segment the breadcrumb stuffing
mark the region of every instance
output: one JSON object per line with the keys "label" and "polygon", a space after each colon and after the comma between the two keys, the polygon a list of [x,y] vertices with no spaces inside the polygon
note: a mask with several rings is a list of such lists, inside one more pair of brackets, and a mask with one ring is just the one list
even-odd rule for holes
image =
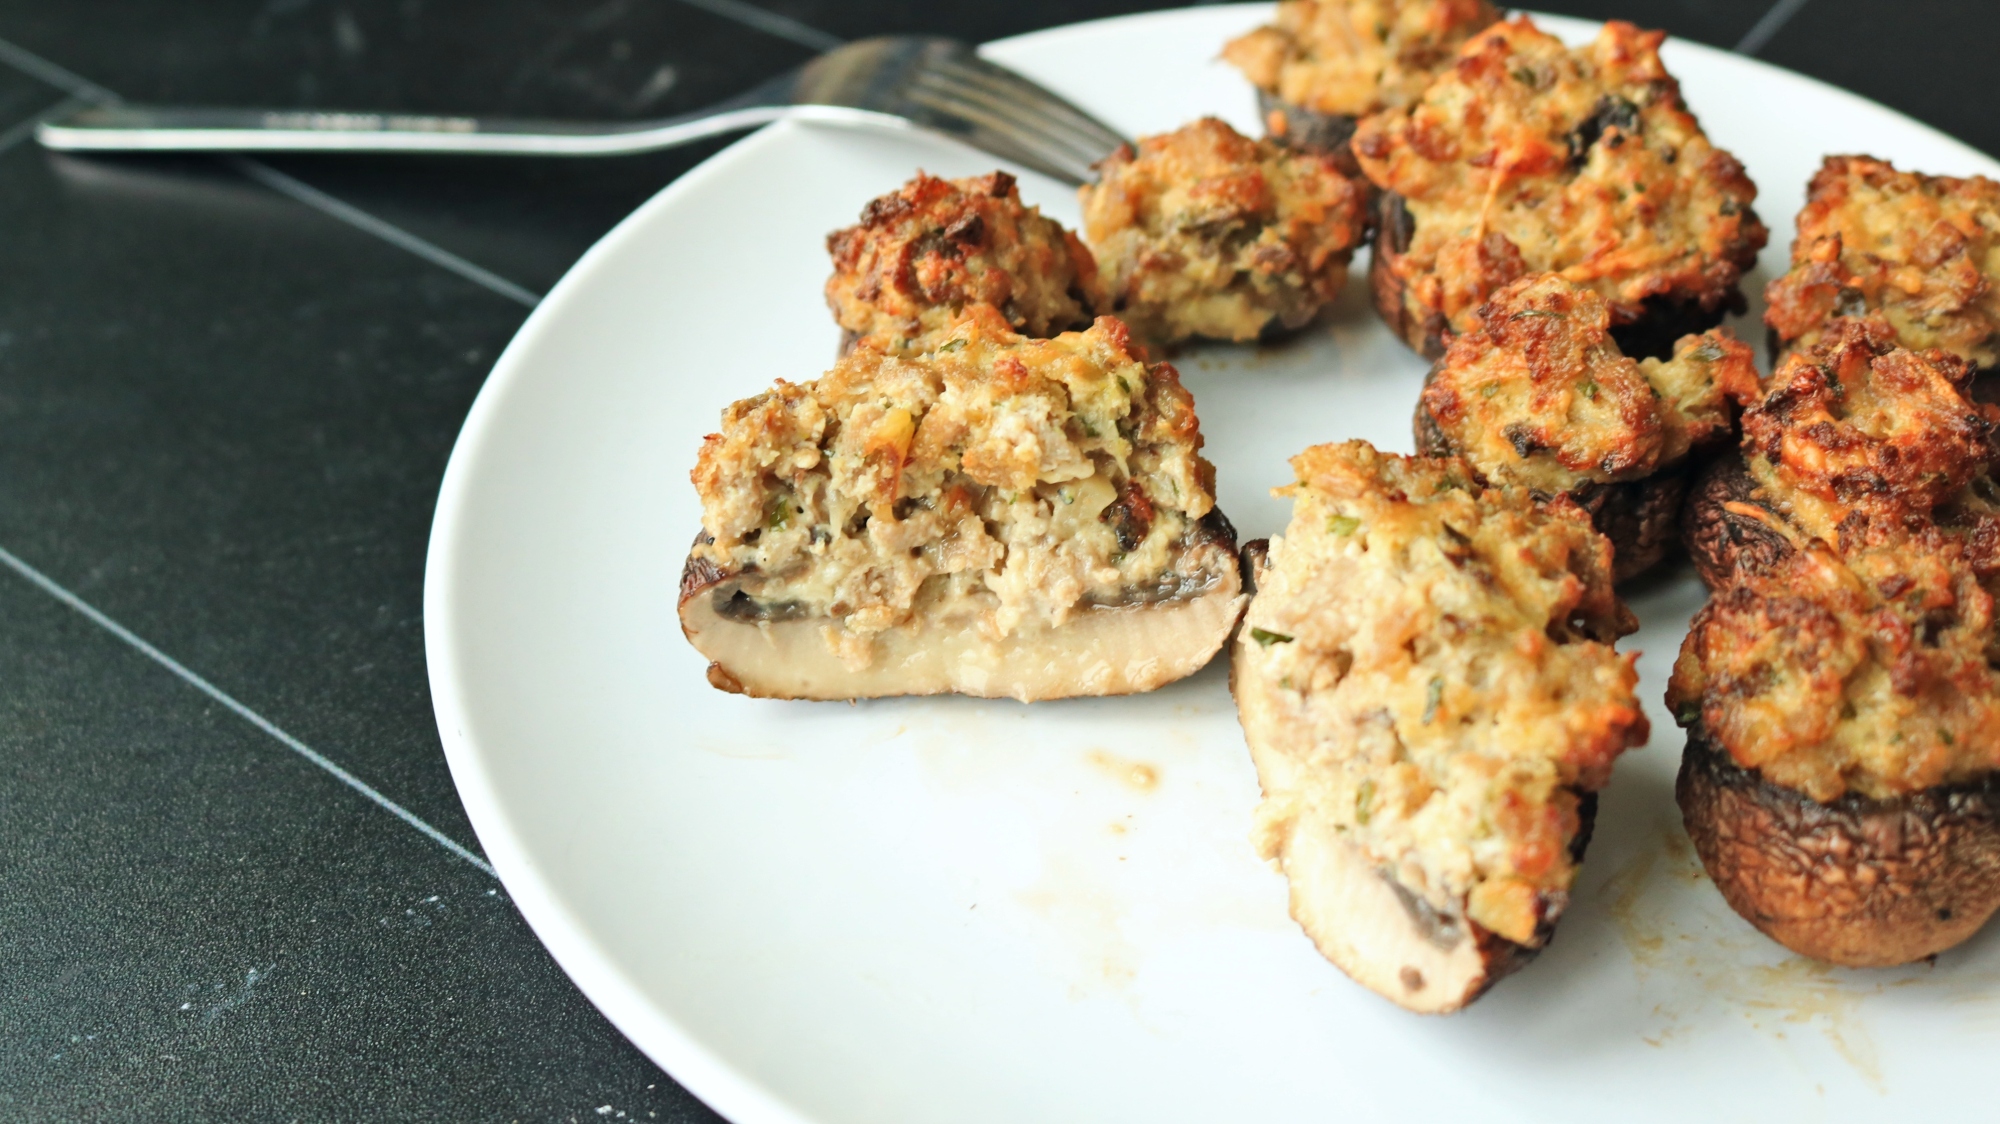
{"label": "breadcrumb stuffing", "polygon": [[1573,491],[1585,485],[1639,480],[1683,462],[1692,450],[1728,436],[1733,425],[1729,391],[1754,392],[1759,379],[1751,349],[1723,328],[1682,338],[1670,360],[1628,358],[1611,338],[1609,309],[1595,292],[1551,273],[1518,280],[1502,289],[1480,310],[1478,327],[1453,339],[1423,390],[1422,403],[1452,451],[1466,457],[1484,480],[1525,486],[1549,494]]}
{"label": "breadcrumb stuffing", "polygon": [[1488,0],[1280,0],[1273,22],[1227,43],[1221,56],[1240,70],[1253,85],[1287,103],[1321,114],[1357,117],[1413,102],[1468,38],[1501,18]]}
{"label": "breadcrumb stuffing", "polygon": [[694,559],[722,573],[743,619],[825,618],[827,646],[858,664],[867,663],[871,637],[923,614],[1000,639],[1023,627],[1059,627],[1071,614],[1096,605],[1126,605],[1193,595],[1215,579],[1189,561],[1188,544],[1203,541],[1203,519],[1214,509],[1213,467],[1199,455],[1202,439],[1193,403],[1172,365],[1143,362],[1119,321],[1104,317],[1087,330],[1038,341],[1015,333],[996,310],[979,304],[927,353],[897,352],[866,340],[816,382],[786,384],[728,407],[719,433],[706,438],[692,477],[703,504],[704,535]]}
{"label": "breadcrumb stuffing", "polygon": [[1878,314],[1894,328],[1899,344],[1916,351],[1937,346],[1984,369],[2000,364],[2000,184],[1984,177],[1953,178],[1898,171],[1891,163],[1862,156],[1829,156],[1810,182],[1807,203],[1798,216],[1791,270],[1768,286],[1766,321],[1780,346],[1812,347],[1833,317]]}
{"label": "breadcrumb stuffing", "polygon": [[1886,319],[1834,319],[1813,346],[1794,352],[1746,406],[1743,449],[1759,507],[1740,506],[1785,537],[1792,549],[1768,569],[1740,567],[1697,617],[1677,660],[1668,700],[1684,726],[1699,721],[1738,764],[1824,803],[1851,792],[1883,800],[1978,778],[2000,766],[2000,634],[1995,627],[1993,591],[2000,581],[2000,492],[1991,475],[1998,410],[1968,400],[1971,366],[1943,351],[1913,352],[1896,346],[1896,331]]}
{"label": "breadcrumb stuffing", "polygon": [[1352,147],[1367,178],[1400,201],[1400,214],[1384,217],[1385,254],[1377,284],[1391,286],[1402,317],[1431,335],[1474,330],[1478,310],[1499,288],[1523,276],[1552,271],[1604,298],[1616,327],[1636,323],[1663,308],[1691,308],[1714,317],[1743,303],[1738,284],[1768,237],[1752,208],[1757,191],[1734,156],[1710,144],[1658,56],[1663,35],[1611,20],[1593,43],[1572,50],[1519,15],[1486,30],[1465,45],[1456,62],[1411,105],[1367,118],[1357,130]]}

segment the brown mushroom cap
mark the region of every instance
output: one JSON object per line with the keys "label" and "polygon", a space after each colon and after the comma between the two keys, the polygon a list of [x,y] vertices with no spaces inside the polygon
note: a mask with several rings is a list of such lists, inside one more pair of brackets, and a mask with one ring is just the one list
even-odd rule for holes
{"label": "brown mushroom cap", "polygon": [[1732,451],[1714,458],[1694,476],[1682,514],[1681,533],[1683,543],[1704,583],[1714,590],[1722,587],[1738,572],[1764,573],[1794,549],[1784,535],[1752,512],[1769,509],[1756,496],[1757,487],[1739,453]]}
{"label": "brown mushroom cap", "polygon": [[1933,956],[1971,937],[2000,906],[2000,791],[1991,777],[1982,784],[1934,788],[1895,800],[1873,801],[1852,794],[1825,805],[1741,768],[1716,747],[1698,722],[1691,730],[1676,788],[1687,831],[1710,877],[1733,909],[1770,937],[1802,955],[1850,967],[1889,967]]}

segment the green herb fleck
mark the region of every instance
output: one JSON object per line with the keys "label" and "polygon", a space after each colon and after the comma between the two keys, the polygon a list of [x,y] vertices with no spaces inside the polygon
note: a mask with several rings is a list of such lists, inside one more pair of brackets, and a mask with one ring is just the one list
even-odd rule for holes
{"label": "green herb fleck", "polygon": [[1268,647],[1276,643],[1290,643],[1295,640],[1293,636],[1266,630],[1261,628],[1252,627],[1250,631],[1252,639],[1262,647]]}
{"label": "green herb fleck", "polygon": [[1491,398],[1498,394],[1501,388],[1498,384],[1487,384],[1481,388],[1480,394],[1485,398]]}
{"label": "green herb fleck", "polygon": [[1580,389],[1585,398],[1593,401],[1598,397],[1599,391],[1599,386],[1593,380],[1586,380],[1582,385]]}
{"label": "green herb fleck", "polygon": [[1080,427],[1086,436],[1091,438],[1095,438],[1099,437],[1099,432],[1089,421],[1079,418],[1078,421]]}
{"label": "green herb fleck", "polygon": [[1337,536],[1346,537],[1351,535],[1360,528],[1361,522],[1358,518],[1346,515],[1336,514],[1328,519],[1328,531]]}
{"label": "green herb fleck", "polygon": [[1356,820],[1359,824],[1364,826],[1368,825],[1372,816],[1372,803],[1376,790],[1376,786],[1372,780],[1363,780],[1358,788],[1356,798]]}
{"label": "green herb fleck", "polygon": [[1948,730],[1940,729],[1939,734],[1944,744],[1949,747],[1955,745],[1955,740],[1952,734]]}
{"label": "green herb fleck", "polygon": [[1725,350],[1718,344],[1711,340],[1703,343],[1690,353],[1691,358],[1705,362],[1713,362],[1721,360],[1726,354]]}
{"label": "green herb fleck", "polygon": [[792,507],[782,499],[773,506],[768,515],[766,525],[769,530],[779,532],[788,529],[791,523]]}
{"label": "green herb fleck", "polygon": [[1426,703],[1422,719],[1423,724],[1428,725],[1434,721],[1442,699],[1445,683],[1441,677],[1434,677],[1430,682],[1427,689]]}
{"label": "green herb fleck", "polygon": [[956,352],[963,349],[967,342],[963,337],[947,341],[936,349],[936,354],[946,354]]}
{"label": "green herb fleck", "polygon": [[1537,85],[1539,79],[1533,69],[1524,67],[1512,71],[1512,77],[1523,84],[1533,87]]}
{"label": "green herb fleck", "polygon": [[1547,310],[1533,309],[1527,309],[1514,314],[1508,319],[1515,320],[1527,318],[1545,318],[1566,319],[1566,313]]}
{"label": "green herb fleck", "polygon": [[1702,709],[1699,703],[1687,704],[1676,712],[1674,717],[1678,725],[1684,728],[1692,726],[1701,718]]}

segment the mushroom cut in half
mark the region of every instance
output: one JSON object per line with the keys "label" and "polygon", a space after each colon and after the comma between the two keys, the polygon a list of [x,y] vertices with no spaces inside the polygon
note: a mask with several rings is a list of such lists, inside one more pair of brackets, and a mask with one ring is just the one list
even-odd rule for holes
{"label": "mushroom cut in half", "polygon": [[1478,327],[1454,338],[1428,378],[1414,418],[1419,453],[1463,456],[1484,482],[1524,487],[1541,496],[1568,495],[1586,510],[1614,547],[1616,580],[1625,581],[1652,568],[1677,544],[1680,509],[1692,465],[1733,435],[1731,394],[1753,394],[1759,382],[1751,348],[1722,328],[1680,339],[1669,360],[1627,358],[1610,335],[1608,306],[1595,292],[1548,273],[1505,286],[1480,310]]}
{"label": "mushroom cut in half", "polygon": [[1273,22],[1229,42],[1221,54],[1255,86],[1268,137],[1290,146],[1331,155],[1351,174],[1355,169],[1349,142],[1360,117],[1411,103],[1453,59],[1464,41],[1500,19],[1500,12],[1487,0],[1280,0]]}
{"label": "mushroom cut in half", "polygon": [[723,412],[722,431],[707,438],[692,476],[703,504],[703,529],[684,568],[679,611],[687,639],[712,662],[708,678],[717,688],[759,697],[829,699],[950,693],[1032,700],[1148,691],[1202,668],[1225,642],[1244,605],[1233,531],[1217,510],[1194,405],[1171,365],[1141,362],[1114,318],[1044,341],[1017,336],[996,309],[977,305],[932,351],[896,355],[865,341],[816,382],[778,385]]}
{"label": "mushroom cut in half", "polygon": [[1571,49],[1521,15],[1489,28],[1465,44],[1454,63],[1414,103],[1364,119],[1351,143],[1362,171],[1381,191],[1371,286],[1377,309],[1397,334],[1429,359],[1441,355],[1448,335],[1473,330],[1479,308],[1501,287],[1523,276],[1552,271],[1596,292],[1610,308],[1612,333],[1627,356],[1665,358],[1682,336],[1716,326],[1726,313],[1746,307],[1739,283],[1769,236],[1752,209],[1756,189],[1735,157],[1709,143],[1657,51],[1665,35],[1611,20],[1593,43]]}
{"label": "mushroom cut in half", "polygon": [[1620,752],[1645,742],[1649,727],[1635,696],[1635,656],[1614,651],[1614,640],[1637,626],[1612,589],[1610,545],[1568,498],[1538,501],[1522,488],[1480,488],[1463,460],[1396,457],[1358,441],[1311,448],[1294,458],[1293,515],[1285,534],[1251,556],[1255,593],[1234,649],[1232,687],[1264,796],[1257,814],[1257,846],[1289,880],[1291,912],[1323,954],[1362,985],[1414,1012],[1443,1014],[1463,1007],[1546,945],[1568,901],[1594,820],[1596,798]]}
{"label": "mushroom cut in half", "polygon": [[1900,171],[1887,162],[1863,156],[1829,156],[1810,182],[1807,203],[1798,215],[1791,270],[1768,285],[1766,319],[1774,351],[1813,346],[1835,317],[1877,314],[1892,327],[1899,345],[1915,350],[1938,347],[1988,373],[2000,363],[2000,184],[1981,176],[1954,178]]}
{"label": "mushroom cut in half", "polygon": [[1331,158],[1246,138],[1218,119],[1204,118],[1171,133],[1146,137],[1113,153],[1098,165],[1099,181],[1079,189],[1085,236],[1102,269],[1107,311],[1121,317],[1147,342],[1169,346],[1193,337],[1246,341],[1306,325],[1336,298],[1345,282],[1352,252],[1362,239],[1366,211],[1359,182],[1341,173]]}
{"label": "mushroom cut in half", "polygon": [[1021,200],[1014,176],[999,172],[952,181],[920,173],[895,192],[875,199],[864,208],[858,224],[829,234],[827,245],[834,269],[824,288],[827,301],[842,330],[842,352],[864,337],[874,338],[884,350],[923,352],[938,344],[970,305],[985,303],[999,309],[1014,331],[1039,339],[1090,326],[1098,300],[1095,260],[1074,234]]}
{"label": "mushroom cut in half", "polygon": [[2000,645],[1993,592],[2000,587],[2000,489],[1993,483],[1995,409],[1968,400],[1969,365],[1945,352],[1901,350],[1888,321],[1832,320],[1816,344],[1792,353],[1744,413],[1743,459],[1709,474],[1695,491],[1687,518],[1691,549],[1714,592],[1681,647],[1667,701],[1690,737],[1677,792],[1689,835],[1722,896],[1747,920],[1795,952],[1846,966],[1888,966],[1931,956],[1971,936],[2000,905],[2000,829],[1993,801],[2000,751]]}

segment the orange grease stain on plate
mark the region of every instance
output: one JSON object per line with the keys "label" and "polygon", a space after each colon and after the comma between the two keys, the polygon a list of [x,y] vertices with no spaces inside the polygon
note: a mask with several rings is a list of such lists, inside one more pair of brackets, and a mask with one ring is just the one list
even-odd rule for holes
{"label": "orange grease stain on plate", "polygon": [[[1789,953],[1777,962],[1757,963],[1783,950],[1760,934],[1740,935],[1690,929],[1676,920],[1677,909],[1663,899],[1677,895],[1672,884],[1702,883],[1706,877],[1684,833],[1677,827],[1662,827],[1659,846],[1642,851],[1602,887],[1609,912],[1641,978],[1657,974],[1695,981],[1703,995],[1744,1017],[1751,1027],[1783,1040],[1786,1026],[1808,1026],[1818,1031],[1832,1048],[1874,1092],[1886,1094],[1879,1051],[1861,1010],[1863,999],[1883,993],[1886,982]],[[1696,1029],[1695,1011],[1670,1000],[1652,1008],[1664,1025],[1643,1040],[1657,1048]]]}
{"label": "orange grease stain on plate", "polygon": [[1101,749],[1093,749],[1086,754],[1085,760],[1095,768],[1137,792],[1150,793],[1160,785],[1161,772],[1158,766],[1143,762],[1128,760]]}

